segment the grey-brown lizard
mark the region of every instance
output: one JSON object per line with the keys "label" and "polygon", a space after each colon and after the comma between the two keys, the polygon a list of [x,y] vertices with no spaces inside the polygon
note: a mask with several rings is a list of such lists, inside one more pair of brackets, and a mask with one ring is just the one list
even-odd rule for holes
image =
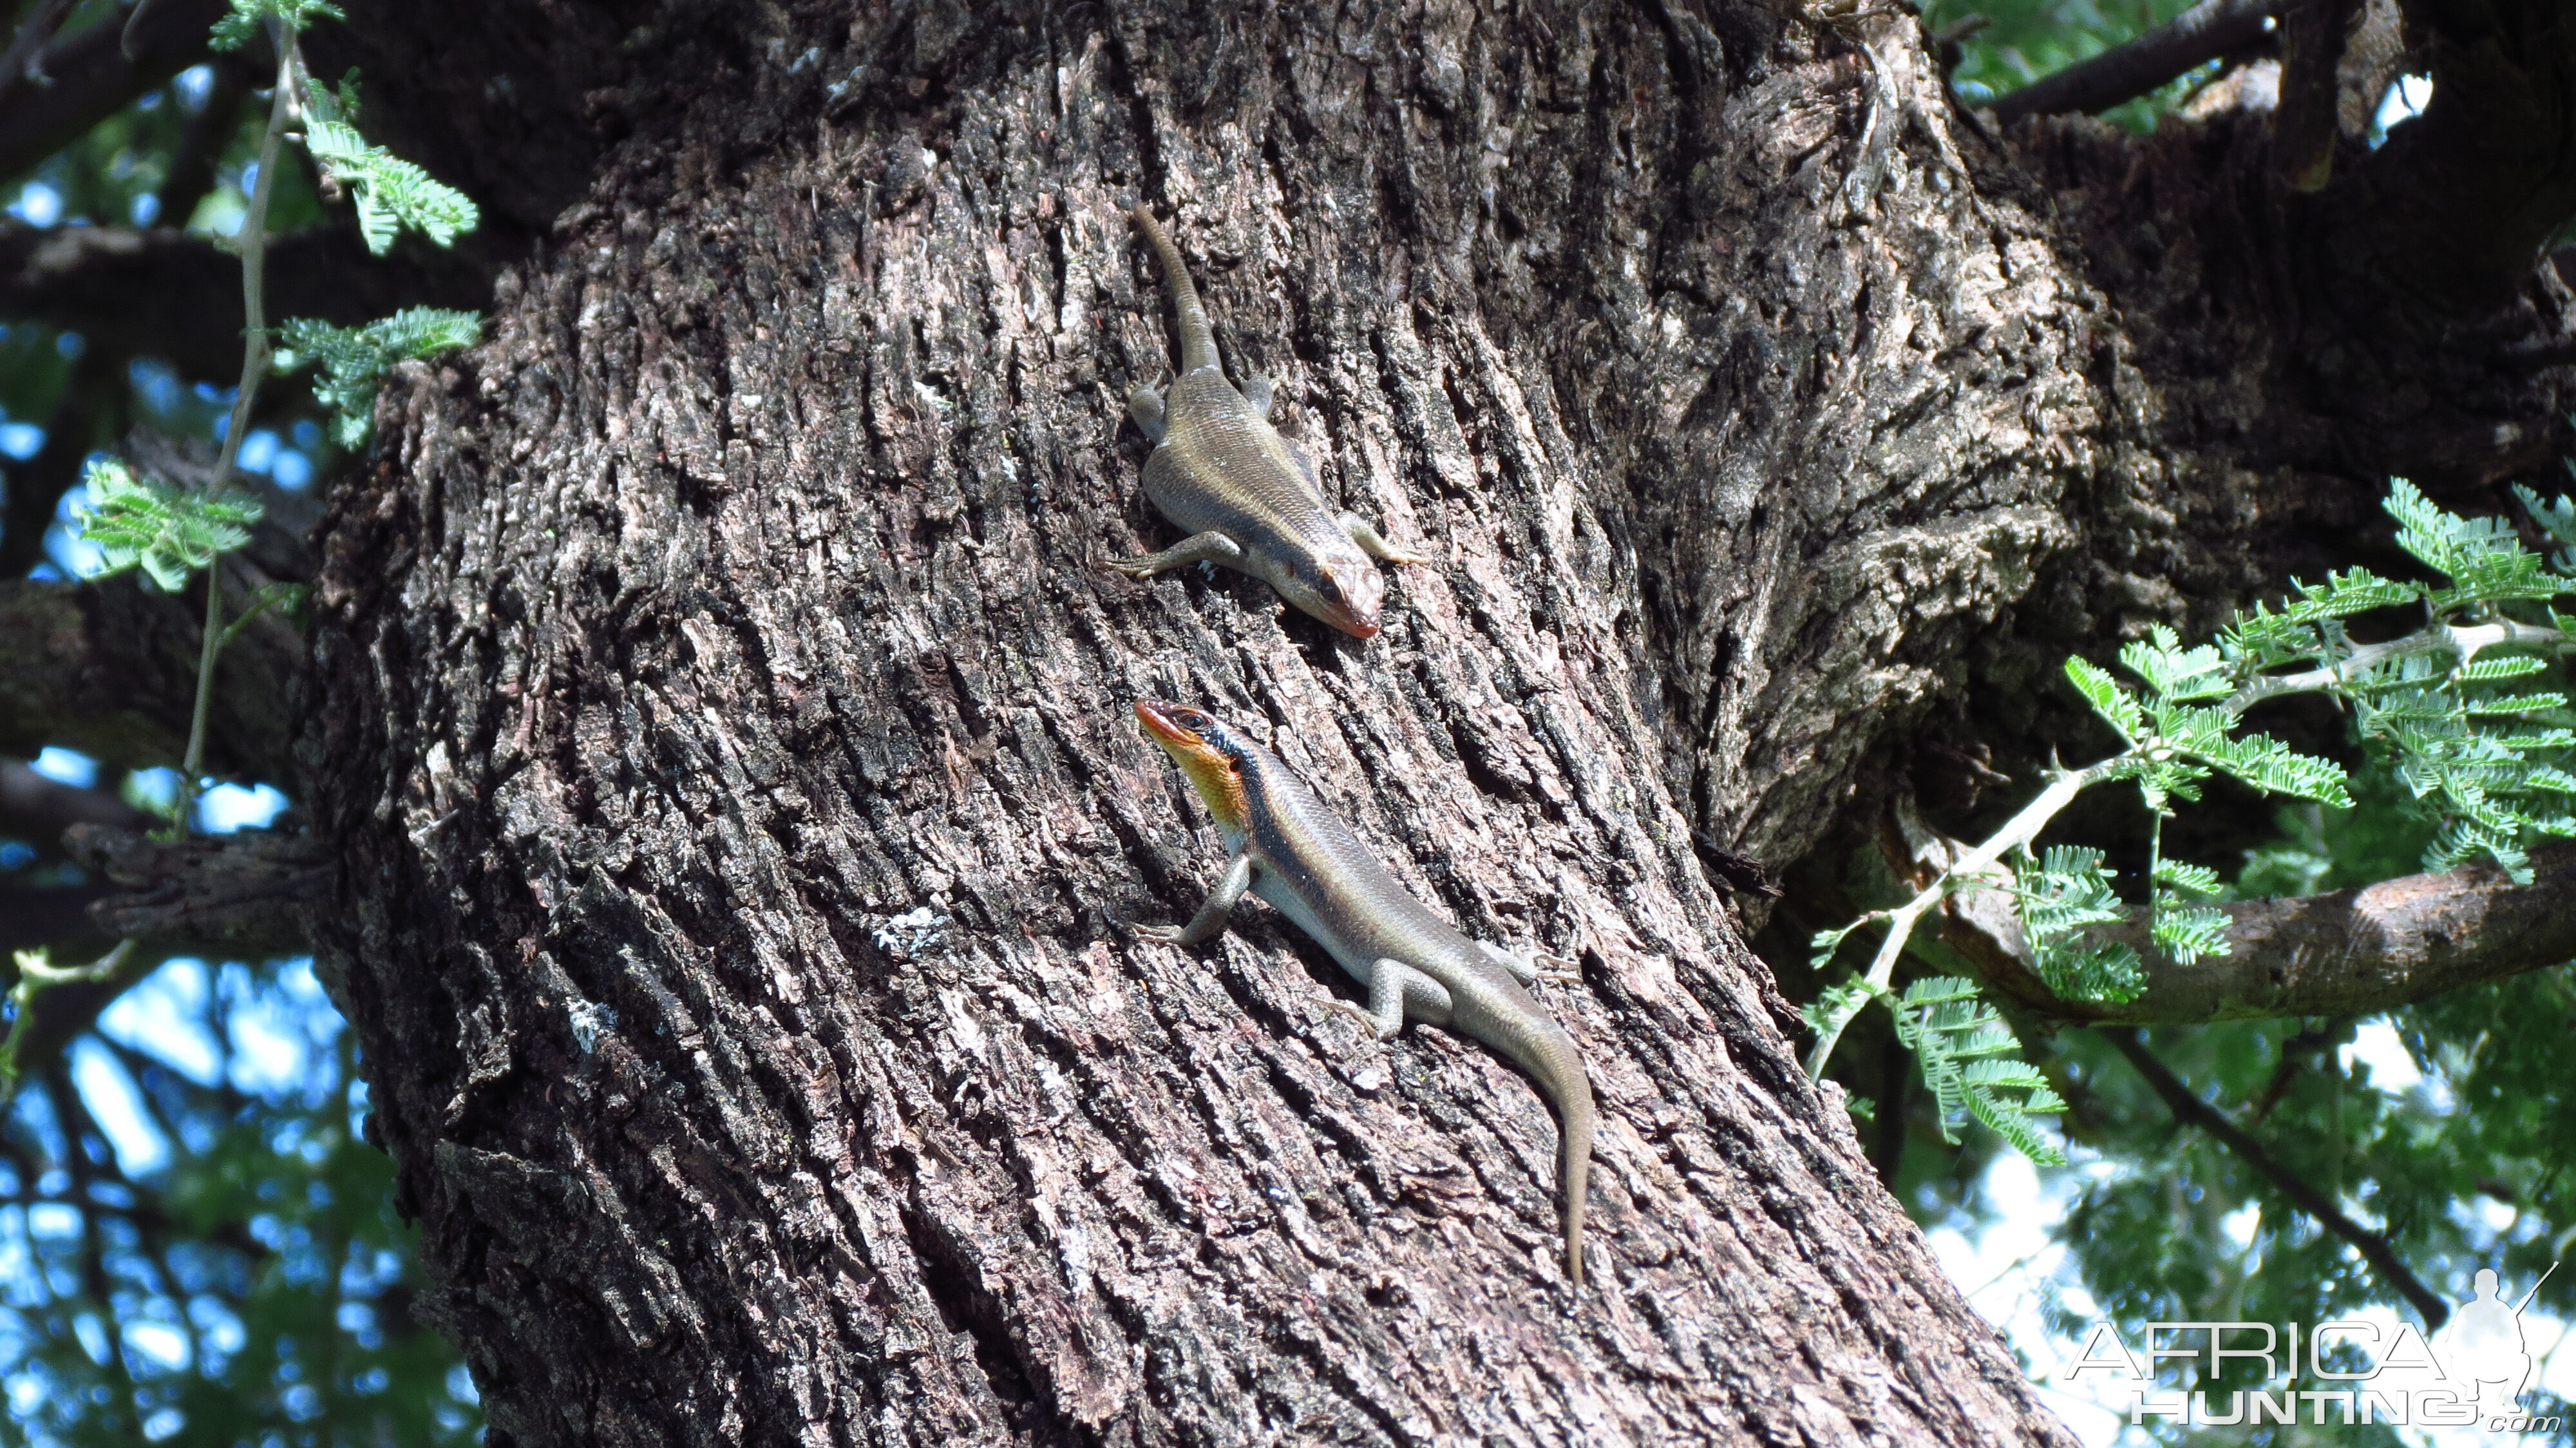
{"label": "grey-brown lizard", "polygon": [[1143,699],[1133,706],[1146,731],[1180,766],[1214,816],[1231,854],[1225,875],[1186,927],[1135,926],[1144,938],[1188,945],[1220,934],[1247,888],[1274,906],[1325,947],[1370,993],[1367,1011],[1336,999],[1335,1006],[1363,1015],[1378,1040],[1391,1039],[1408,1019],[1453,1028],[1498,1050],[1530,1074],[1561,1116],[1560,1181],[1566,1276],[1579,1289],[1583,1279],[1582,1233],[1595,1111],[1588,1077],[1571,1037],[1522,988],[1540,977],[1535,965],[1467,937],[1414,898],[1280,759],[1199,709]]}
{"label": "grey-brown lizard", "polygon": [[1191,534],[1168,549],[1108,565],[1140,580],[1198,561],[1221,564],[1261,577],[1292,605],[1359,638],[1379,633],[1384,582],[1372,559],[1401,563],[1429,561],[1397,549],[1354,513],[1335,511],[1320,488],[1313,461],[1269,422],[1271,386],[1266,378],[1253,378],[1247,391],[1238,391],[1221,368],[1209,320],[1176,248],[1140,202],[1129,212],[1156,251],[1175,306],[1181,355],[1179,371],[1166,390],[1140,384],[1127,399],[1137,427],[1156,444],[1142,471],[1145,491],[1164,515]]}

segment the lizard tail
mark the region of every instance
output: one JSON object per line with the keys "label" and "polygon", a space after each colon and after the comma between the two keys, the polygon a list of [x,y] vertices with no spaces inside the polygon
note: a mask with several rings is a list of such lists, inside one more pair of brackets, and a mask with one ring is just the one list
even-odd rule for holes
{"label": "lizard tail", "polygon": [[1583,1237],[1588,1189],[1588,1172],[1596,1125],[1596,1113],[1588,1076],[1571,1037],[1559,1027],[1535,1043],[1524,1063],[1556,1105],[1561,1119],[1560,1181],[1566,1274],[1570,1285],[1579,1290],[1583,1284]]}
{"label": "lizard tail", "polygon": [[1137,201],[1129,211],[1157,253],[1168,289],[1174,300],[1181,347],[1181,373],[1186,373],[1219,367],[1212,330],[1202,304],[1178,251],[1144,203]]}

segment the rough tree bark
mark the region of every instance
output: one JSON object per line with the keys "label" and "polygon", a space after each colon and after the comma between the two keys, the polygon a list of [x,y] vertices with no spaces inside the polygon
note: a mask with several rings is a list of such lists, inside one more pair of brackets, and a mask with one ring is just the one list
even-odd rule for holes
{"label": "rough tree bark", "polygon": [[[2138,141],[2085,122],[2025,121],[1999,139],[1953,109],[1908,19],[1865,11],[1832,23],[1759,2],[1227,11],[1150,1],[1113,6],[349,6],[379,122],[541,244],[500,280],[488,345],[388,389],[378,457],[324,524],[304,784],[343,869],[322,960],[366,1045],[374,1116],[500,1443],[2067,1441],[1871,1173],[1835,1095],[1798,1073],[1785,1010],[1708,863],[1718,851],[1783,862],[1819,838],[1886,740],[1941,713],[2026,736],[2058,654],[2270,584],[2377,496],[2345,399],[2298,366],[2340,314],[2306,308],[2298,226],[2272,226],[2255,116]],[[1373,1045],[1318,1001],[1341,986],[1328,960],[1264,909],[1198,951],[1139,944],[1122,924],[1181,915],[1221,864],[1209,822],[1125,712],[1139,694],[1198,701],[1263,736],[1463,927],[1578,959],[1583,980],[1543,996],[1591,1060],[1602,1106],[1589,1294],[1570,1299],[1553,1264],[1552,1120],[1527,1083],[1483,1049],[1433,1031]],[[1131,583],[1096,566],[1172,536],[1141,500],[1119,396],[1170,358],[1164,301],[1113,203],[1129,194],[1171,215],[1236,369],[1273,374],[1333,493],[1438,561],[1399,573],[1384,637],[1352,644],[1232,574]],[[2401,441],[2449,440],[2459,487],[2539,456],[2569,379],[2544,359],[2472,388],[2419,387]],[[2569,298],[2522,266],[2523,284],[2418,348],[2565,341]],[[2087,232],[2154,218],[2157,240],[2096,255]]]}

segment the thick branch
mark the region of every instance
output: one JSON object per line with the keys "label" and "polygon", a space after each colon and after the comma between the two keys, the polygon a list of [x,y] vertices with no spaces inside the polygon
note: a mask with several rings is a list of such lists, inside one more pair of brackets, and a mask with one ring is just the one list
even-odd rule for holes
{"label": "thick branch", "polygon": [[2267,1179],[2286,1199],[2350,1245],[2420,1312],[2428,1335],[2447,1320],[2449,1305],[2433,1292],[2399,1259],[2386,1237],[2359,1224],[2299,1174],[2279,1161],[2257,1140],[2200,1098],[2149,1050],[2136,1030],[2105,1029],[2100,1034],[2133,1065],[2179,1121],[2202,1129]]}
{"label": "thick branch", "polygon": [[2176,19],[2089,59],[2064,68],[1997,100],[1992,107],[1999,120],[2009,121],[2025,115],[2077,112],[2095,113],[2147,94],[2198,66],[2259,40],[2269,19],[2285,8],[2290,0],[2205,0]]}
{"label": "thick branch", "polygon": [[307,835],[257,831],[169,840],[99,825],[76,825],[66,832],[64,843],[78,862],[132,893],[107,896],[89,907],[90,920],[109,935],[137,940],[160,954],[184,949],[234,958],[261,958],[305,951],[309,934],[306,913],[330,886],[328,855]]}
{"label": "thick branch", "polygon": [[2280,99],[2275,109],[2273,166],[2276,177],[2291,189],[2308,193],[2321,189],[2330,175],[2340,128],[2338,67],[2344,51],[2347,30],[2360,9],[2361,0],[2304,0],[2282,8],[2280,21],[2283,54]]}
{"label": "thick branch", "polygon": [[2373,1014],[2460,988],[2576,960],[2576,845],[2561,844],[2533,852],[2533,882],[2519,886],[2493,865],[2468,866],[2440,875],[2420,875],[2322,895],[2227,904],[2230,953],[2178,967],[2152,946],[2142,908],[2123,926],[2096,930],[2093,939],[2128,942],[2147,965],[2149,984],[2138,998],[2117,1006],[2057,999],[2036,976],[2008,894],[1983,890],[1953,898],[1943,940],[1969,957],[1987,983],[2046,1015],[2095,1023],[2180,1024],[2251,1018]]}
{"label": "thick branch", "polygon": [[17,177],[184,68],[206,58],[208,29],[225,11],[223,0],[156,0],[127,35],[128,6],[76,34],[58,39],[44,50],[40,66],[50,83],[17,86],[0,106],[0,180]]}
{"label": "thick branch", "polygon": [[[32,320],[76,332],[115,354],[161,357],[189,378],[230,384],[240,366],[243,317],[238,259],[209,239],[168,227],[35,227],[0,221],[0,317]],[[478,310],[489,302],[489,282],[479,262],[420,243],[400,247],[390,258],[371,257],[352,227],[338,222],[271,242],[270,307],[279,316],[312,316],[343,324],[363,323],[414,303]]]}
{"label": "thick branch", "polygon": [[[132,575],[80,585],[0,579],[0,752],[27,756],[51,744],[77,749],[116,766],[143,767],[175,764],[184,750],[202,630],[192,602],[144,590]],[[210,768],[284,782],[291,773],[289,744],[304,662],[300,641],[283,629],[247,629],[226,651],[218,674]]]}

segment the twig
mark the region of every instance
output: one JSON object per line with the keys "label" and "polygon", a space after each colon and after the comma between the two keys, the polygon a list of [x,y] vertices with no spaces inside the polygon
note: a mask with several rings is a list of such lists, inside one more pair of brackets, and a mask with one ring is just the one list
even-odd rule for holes
{"label": "twig", "polygon": [[2077,112],[2096,113],[2146,94],[2197,67],[2260,39],[2268,21],[2287,7],[2291,0],[2204,0],[2169,23],[1999,98],[1992,106],[1999,121],[2007,122],[2029,114]]}
{"label": "twig", "polygon": [[1869,998],[1885,993],[1892,981],[1893,971],[1922,915],[1965,881],[1987,875],[2010,851],[2026,846],[2083,790],[2112,777],[2116,767],[2128,758],[2124,754],[2079,770],[2056,769],[2047,787],[1991,837],[1955,860],[1909,902],[1892,910],[1873,912],[1845,927],[1845,933],[1876,920],[1887,921],[1887,933],[1864,979],[1866,992],[1852,996],[1847,1007],[1824,1025],[1806,1062],[1808,1075],[1820,1078],[1841,1034]]}
{"label": "twig", "polygon": [[2396,1254],[2387,1237],[2356,1222],[2304,1178],[2278,1161],[2262,1144],[2205,1101],[2148,1049],[2137,1030],[2103,1030],[2099,1033],[2127,1059],[2168,1107],[2176,1120],[2202,1129],[2268,1180],[2287,1199],[2329,1231],[2349,1242],[2421,1314],[2427,1334],[2437,1330],[2447,1318],[2450,1306],[2418,1279]]}
{"label": "twig", "polygon": [[[279,61],[271,112],[259,153],[257,179],[237,234],[242,273],[245,342],[243,366],[214,479],[208,485],[209,496],[221,496],[232,485],[258,387],[268,368],[271,353],[264,309],[264,266],[266,247],[266,220],[285,131],[296,114],[294,82],[298,56],[291,29],[273,18],[268,29]],[[207,607],[190,734],[181,769],[181,828],[193,825],[213,696],[214,671],[223,640],[221,568],[219,558],[208,565]]]}
{"label": "twig", "polygon": [[2555,629],[2500,619],[2490,623],[2461,626],[2438,624],[2395,640],[2359,646],[2340,662],[2295,674],[2255,676],[2226,700],[2224,707],[2240,713],[2259,701],[2292,693],[2311,692],[2339,687],[2383,664],[2408,658],[2449,652],[2458,655],[2463,666],[2487,648],[2509,646],[2564,650],[2576,641]]}
{"label": "twig", "polygon": [[72,6],[73,0],[46,0],[21,28],[6,53],[0,55],[0,97],[4,97],[22,79],[42,79],[42,55],[46,44]]}

